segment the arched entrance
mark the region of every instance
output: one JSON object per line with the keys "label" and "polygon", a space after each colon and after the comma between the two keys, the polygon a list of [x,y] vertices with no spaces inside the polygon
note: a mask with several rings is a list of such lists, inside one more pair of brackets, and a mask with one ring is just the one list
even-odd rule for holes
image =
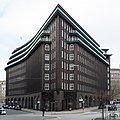
{"label": "arched entrance", "polygon": [[88,102],[89,104],[88,100],[88,96],[86,94],[84,101],[84,106],[87,107],[88,107]]}
{"label": "arched entrance", "polygon": [[90,96],[89,99],[89,107],[93,106],[92,105],[92,96]]}
{"label": "arched entrance", "polygon": [[78,100],[79,104],[79,108],[84,108],[84,100],[82,95],[80,95]]}

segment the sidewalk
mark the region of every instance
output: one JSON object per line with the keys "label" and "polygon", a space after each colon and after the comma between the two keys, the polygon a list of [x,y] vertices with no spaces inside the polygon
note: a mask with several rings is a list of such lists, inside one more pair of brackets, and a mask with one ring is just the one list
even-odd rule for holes
{"label": "sidewalk", "polygon": [[[58,117],[58,115],[68,114],[72,114],[81,113],[94,111],[92,112],[97,111],[99,111],[98,107],[89,107],[91,108],[86,108],[83,110],[84,109],[79,109],[68,111],[51,111],[45,112],[45,116],[43,118],[42,113],[42,111],[33,110],[29,109],[26,109],[22,108],[23,111],[30,112],[36,115],[42,116],[40,118],[40,120],[54,119]],[[93,119],[96,120],[102,120],[102,118],[95,118],[97,119]],[[104,119],[107,120],[114,120],[112,119]],[[119,118],[116,118],[116,120],[120,120]]]}
{"label": "sidewalk", "polygon": [[[98,110],[98,107],[90,107],[88,108],[83,109],[79,109],[68,111],[51,111],[45,112],[45,116],[54,115],[56,115],[69,114],[82,113],[87,112],[94,111]],[[42,116],[42,111],[35,110],[22,108],[23,111],[34,113],[34,114],[38,114]]]}
{"label": "sidewalk", "polygon": [[[116,119],[103,119],[106,120],[120,120],[120,117],[119,119],[115,118]],[[96,120],[104,120],[101,118],[95,118],[97,119],[93,119]]]}

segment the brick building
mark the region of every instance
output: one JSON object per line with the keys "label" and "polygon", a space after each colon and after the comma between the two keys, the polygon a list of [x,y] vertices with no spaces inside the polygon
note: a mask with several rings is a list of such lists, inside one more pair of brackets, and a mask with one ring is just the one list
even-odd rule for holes
{"label": "brick building", "polygon": [[42,109],[43,105],[49,108],[49,110],[65,110],[71,107],[74,109],[98,105],[101,98],[104,95],[108,92],[108,78],[110,63],[110,57],[105,51],[100,49],[100,45],[77,23],[62,7],[58,4],[40,29],[32,39],[22,46],[14,50],[7,64],[6,71],[6,100],[7,104],[21,104],[23,108],[38,109]]}

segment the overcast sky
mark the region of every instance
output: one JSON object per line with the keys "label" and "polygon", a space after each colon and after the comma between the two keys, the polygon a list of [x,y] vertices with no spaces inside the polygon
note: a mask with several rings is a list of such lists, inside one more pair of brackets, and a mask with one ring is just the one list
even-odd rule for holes
{"label": "overcast sky", "polygon": [[82,26],[93,38],[99,45],[100,43],[101,48],[106,48],[110,49],[108,53],[112,54],[111,61],[111,67],[114,68],[119,68],[120,60],[120,28],[120,0],[0,0],[0,80],[5,80],[6,78],[5,72],[4,70],[13,50],[29,41],[37,32],[42,25],[51,13],[58,3]]}

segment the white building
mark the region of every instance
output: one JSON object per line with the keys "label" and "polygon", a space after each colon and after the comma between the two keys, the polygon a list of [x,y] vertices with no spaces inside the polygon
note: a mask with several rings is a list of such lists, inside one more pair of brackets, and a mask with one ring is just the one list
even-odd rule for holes
{"label": "white building", "polygon": [[111,71],[111,98],[114,100],[120,100],[120,68],[112,68]]}
{"label": "white building", "polygon": [[6,82],[7,81],[4,80],[0,81],[0,103],[4,103],[5,102],[6,90]]}

